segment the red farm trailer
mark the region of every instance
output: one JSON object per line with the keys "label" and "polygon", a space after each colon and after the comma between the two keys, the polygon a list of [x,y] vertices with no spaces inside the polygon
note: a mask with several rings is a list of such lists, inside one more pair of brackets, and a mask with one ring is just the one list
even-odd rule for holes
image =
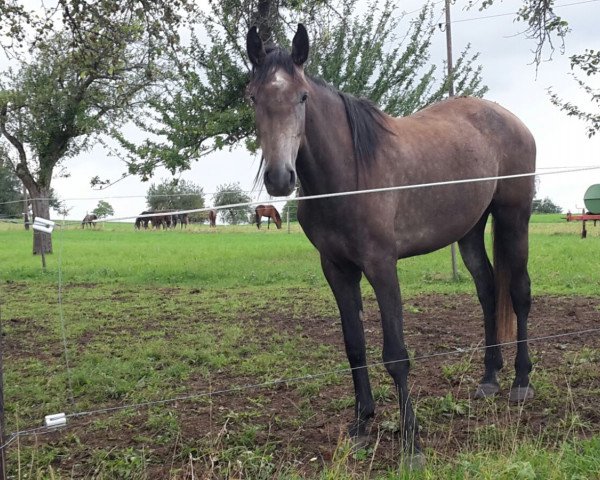
{"label": "red farm trailer", "polygon": [[600,184],[595,184],[588,188],[584,196],[584,202],[586,209],[582,211],[582,214],[573,214],[569,211],[565,217],[567,221],[582,221],[582,230],[581,237],[585,239],[587,235],[586,224],[587,221],[593,221],[595,227],[597,221],[600,220]]}

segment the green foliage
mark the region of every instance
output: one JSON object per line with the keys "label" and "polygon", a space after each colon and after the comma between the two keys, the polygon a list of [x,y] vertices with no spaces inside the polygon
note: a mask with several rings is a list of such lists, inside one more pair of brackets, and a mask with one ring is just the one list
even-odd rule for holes
{"label": "green foliage", "polygon": [[282,210],[281,216],[283,221],[287,221],[288,215],[289,211],[289,222],[296,222],[298,221],[297,217],[297,213],[299,202],[295,201],[289,201],[285,203],[285,204]]}
{"label": "green foliage", "polygon": [[[147,204],[149,208],[156,211],[169,210],[191,210],[205,208],[205,200],[203,188],[189,181],[181,180],[172,180],[164,179],[160,184],[152,184],[148,190],[146,198]],[[202,212],[189,213],[189,218],[193,221],[204,221],[206,218],[206,213]]]}
{"label": "green foliage", "polygon": [[[55,168],[66,159],[75,156],[98,140],[100,134],[119,136],[119,129],[145,103],[163,77],[161,59],[164,49],[174,46],[178,38],[176,31],[182,17],[175,13],[189,5],[187,0],[172,3],[161,0],[150,4],[140,0],[98,1],[60,0],[57,5],[43,6],[34,14],[12,2],[0,6],[0,13],[9,13],[9,32],[0,30],[0,42],[7,50],[6,38],[11,43],[11,67],[0,74],[0,146],[5,146],[14,170],[27,189],[33,201],[33,215],[48,217],[50,208],[48,200]],[[37,233],[34,237],[34,252],[52,251],[50,235]],[[23,22],[31,24],[35,31],[31,41],[26,41]],[[55,23],[55,15],[62,15],[61,21]]]}
{"label": "green foliage", "polygon": [[[404,39],[398,37],[397,32],[401,30],[401,17],[392,1],[386,1],[382,7],[372,4],[364,16],[358,17],[352,13],[356,2],[344,2],[342,20],[333,21],[320,31],[312,45],[308,71],[322,78],[339,90],[361,97],[367,97],[392,116],[407,116],[444,97],[448,90],[448,78],[444,76],[441,82],[435,79],[436,65],[432,64],[429,51],[435,27],[433,20],[433,4],[426,3],[416,18],[412,21]],[[469,45],[454,64],[454,81],[457,95],[482,96],[488,89],[481,84],[481,67],[473,68],[478,55],[469,58]]]}
{"label": "green foliage", "polygon": [[548,196],[543,199],[533,199],[532,210],[535,213],[547,214],[551,214],[562,213],[562,208],[559,206],[554,204]]}
{"label": "green foliage", "polygon": [[91,212],[94,214],[99,218],[103,218],[114,215],[114,210],[112,206],[107,202],[103,200],[99,200],[97,207]]}
{"label": "green foliage", "polygon": [[[251,197],[242,191],[240,183],[235,183],[219,185],[213,199],[214,206],[232,205],[242,203],[247,203],[252,201]],[[250,206],[239,206],[219,210],[219,214],[223,222],[234,225],[248,222],[249,215],[254,211]]]}
{"label": "green foliage", "polygon": [[[176,71],[168,94],[151,103],[155,114],[150,118],[137,118],[138,125],[161,140],[149,139],[138,145],[122,140],[122,144],[130,153],[130,169],[146,179],[157,165],[162,164],[173,172],[189,168],[191,161],[214,151],[242,144],[252,153],[258,148],[252,112],[244,97],[249,77],[248,61],[246,57],[245,37],[248,27],[256,24],[261,26],[260,36],[283,46],[289,46],[292,31],[286,25],[295,25],[300,18],[311,30],[311,53],[307,67],[308,72],[321,77],[335,87],[349,93],[370,98],[392,115],[406,115],[440,99],[447,90],[447,79],[435,80],[436,66],[429,67],[429,50],[434,29],[432,5],[427,4],[410,27],[406,39],[397,37],[401,18],[393,2],[389,1],[378,7],[374,2],[365,14],[356,13],[356,0],[284,2],[263,1],[264,12],[249,0],[230,0],[226,2],[210,2],[210,11],[200,16],[199,21],[204,34],[192,33],[191,45],[176,60],[172,69]],[[488,89],[481,85],[481,67],[473,66],[478,56],[470,56],[468,48],[463,51],[455,65],[455,83],[458,94],[482,95]]]}
{"label": "green foliage", "polygon": [[[72,45],[67,35],[60,32],[36,44],[31,61],[17,64],[17,69],[4,72],[0,81],[3,132],[5,142],[11,138],[32,153],[30,161],[37,162],[37,179],[40,184],[49,187],[54,167],[65,158],[74,156],[87,147],[93,135],[101,133],[109,133],[128,119],[128,115],[133,113],[134,107],[142,98],[141,94],[153,84],[150,67],[144,53],[143,34],[129,25],[121,24],[121,36],[112,42],[100,41],[91,33],[82,45]],[[31,174],[28,167],[15,151],[13,157],[19,175]],[[94,56],[87,49],[96,48]],[[11,141],[11,146],[18,150],[18,146]]]}

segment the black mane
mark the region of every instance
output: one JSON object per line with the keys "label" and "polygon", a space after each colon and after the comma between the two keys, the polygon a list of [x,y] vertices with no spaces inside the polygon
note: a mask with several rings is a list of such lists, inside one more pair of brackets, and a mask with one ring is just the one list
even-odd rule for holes
{"label": "black mane", "polygon": [[384,113],[373,103],[369,99],[363,98],[357,98],[349,94],[337,91],[344,104],[347,118],[350,127],[355,156],[360,163],[367,165],[373,161],[375,157],[383,135],[391,133],[384,123]]}
{"label": "black mane", "polygon": [[[355,97],[350,94],[339,91],[320,78],[306,77],[315,85],[332,90],[338,94],[343,101],[353,143],[354,151],[357,161],[365,166],[373,162],[383,135],[391,133],[385,124],[384,113],[372,102],[368,99]],[[296,68],[291,56],[287,51],[279,47],[272,46],[266,48],[266,54],[263,64],[253,70],[252,82],[259,85],[266,82],[275,71],[281,68],[293,78],[296,76]]]}

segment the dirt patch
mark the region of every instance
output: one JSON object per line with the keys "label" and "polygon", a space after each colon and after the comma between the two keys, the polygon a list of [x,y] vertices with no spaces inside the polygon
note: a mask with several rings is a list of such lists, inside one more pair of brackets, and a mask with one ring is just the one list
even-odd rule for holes
{"label": "dirt patch", "polygon": [[[544,296],[535,298],[530,318],[530,352],[535,365],[532,378],[537,389],[536,398],[523,408],[508,406],[506,401],[513,374],[514,345],[503,348],[505,367],[501,376],[501,394],[496,400],[477,402],[468,400],[482,372],[482,349],[483,328],[479,306],[474,298],[466,295],[427,295],[406,302],[405,313],[406,342],[414,359],[410,379],[413,398],[421,424],[421,437],[425,447],[450,458],[466,449],[495,443],[506,429],[520,429],[518,435],[531,435],[539,439],[567,430],[581,436],[600,434],[600,331],[557,337],[563,334],[600,328],[600,302],[597,298]],[[208,384],[205,378],[190,378],[188,392],[222,392],[212,396],[200,395],[189,401],[172,402],[160,407],[177,418],[177,433],[169,437],[164,427],[148,421],[157,412],[143,408],[132,411],[127,420],[104,430],[94,427],[94,417],[72,418],[68,432],[57,432],[38,438],[37,442],[66,449],[74,437],[80,447],[74,454],[57,456],[52,465],[58,470],[72,473],[76,479],[88,466],[91,451],[113,448],[143,450],[149,459],[146,471],[150,478],[169,478],[175,470],[182,479],[193,469],[197,478],[235,476],[237,461],[246,478],[252,478],[251,458],[269,458],[273,475],[290,467],[310,478],[339,453],[340,440],[353,416],[352,383],[347,371],[340,380],[310,389],[313,378],[294,381],[276,381],[263,385],[260,378],[234,376],[225,369],[215,373]],[[397,432],[398,409],[391,382],[382,365],[372,368],[372,385],[377,397],[378,409],[373,425],[376,449],[366,451],[370,461],[356,464],[358,471],[378,472],[396,466],[401,452]],[[266,310],[260,316],[254,310],[238,320],[252,322],[265,330],[304,336],[311,345],[327,345],[339,353],[340,363],[345,359],[339,319],[333,317],[315,316],[301,320],[302,330],[298,332],[298,320]],[[373,300],[365,302],[364,324],[370,363],[379,363],[382,340],[378,312]],[[20,445],[33,444],[36,439],[25,437]],[[320,373],[319,365],[311,365],[311,372]],[[576,420],[579,424],[569,427],[562,424]]]}

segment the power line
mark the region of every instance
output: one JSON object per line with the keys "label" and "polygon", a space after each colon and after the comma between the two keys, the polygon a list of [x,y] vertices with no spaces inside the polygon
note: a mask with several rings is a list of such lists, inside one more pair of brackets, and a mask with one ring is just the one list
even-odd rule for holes
{"label": "power line", "polygon": [[[469,18],[454,20],[450,23],[458,23],[474,21],[493,18],[508,16],[513,16],[517,14],[517,12],[495,14],[489,15]],[[585,4],[598,2],[599,0],[582,0],[584,1],[572,2],[573,3],[554,5],[553,9],[554,8],[559,8],[572,6]]]}

